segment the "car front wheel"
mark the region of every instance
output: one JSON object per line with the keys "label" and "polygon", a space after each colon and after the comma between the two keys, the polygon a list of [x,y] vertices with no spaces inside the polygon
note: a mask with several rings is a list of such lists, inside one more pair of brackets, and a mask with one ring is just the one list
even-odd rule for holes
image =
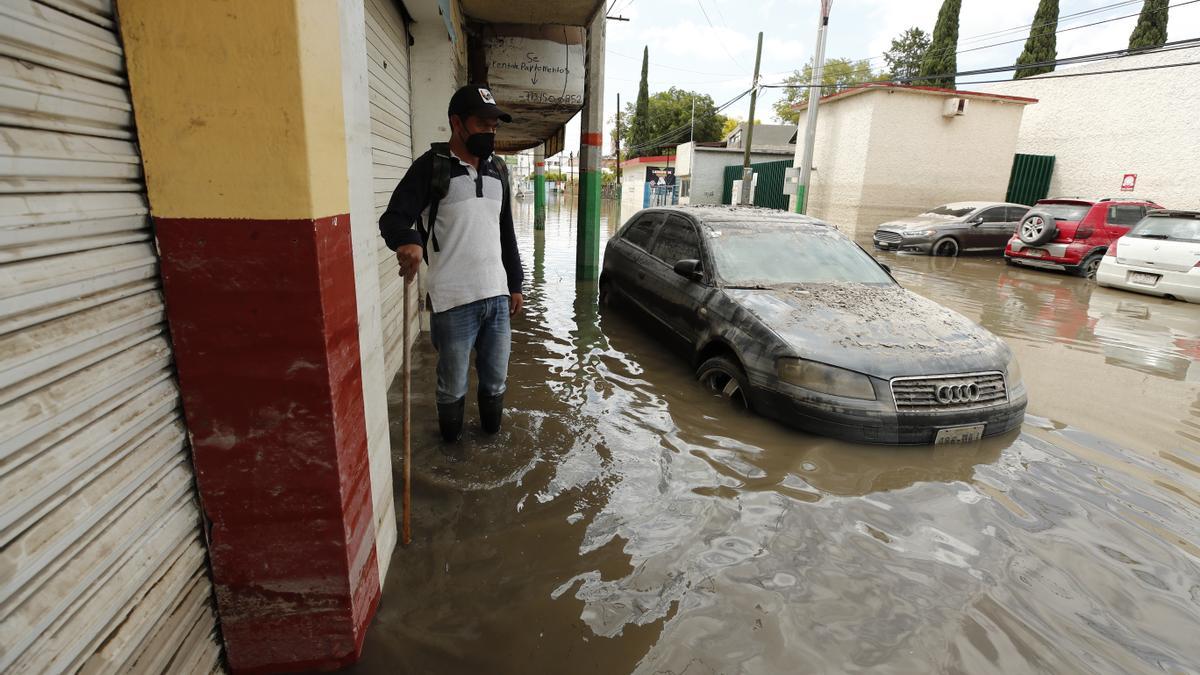
{"label": "car front wheel", "polygon": [[718,393],[738,407],[744,409],[750,409],[748,380],[741,366],[728,356],[716,356],[705,361],[697,371],[697,376],[700,382],[713,392]]}
{"label": "car front wheel", "polygon": [[934,256],[953,257],[958,255],[960,251],[959,245],[957,241],[951,237],[945,237],[940,239],[933,245],[932,250]]}

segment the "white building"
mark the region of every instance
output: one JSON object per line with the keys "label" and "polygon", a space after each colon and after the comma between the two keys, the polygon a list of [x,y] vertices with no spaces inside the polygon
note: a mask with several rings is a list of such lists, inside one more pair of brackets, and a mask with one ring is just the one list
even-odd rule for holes
{"label": "white building", "polygon": [[[679,204],[706,205],[722,204],[725,167],[743,164],[744,151],[739,148],[720,147],[689,142],[678,146],[676,160],[676,179],[680,184]],[[793,146],[759,146],[756,142],[751,155],[751,164],[790,159],[794,156]]]}
{"label": "white building", "polygon": [[[925,87],[878,84],[848,89],[822,99],[817,126],[808,214],[833,222],[853,236],[868,236],[877,224],[898,217],[915,214],[938,204],[957,201],[1004,200],[1025,105],[1038,102],[1032,98]],[[796,166],[802,161],[803,142],[796,144]],[[803,123],[797,138],[804,139]]]}
{"label": "white building", "polygon": [[[1166,67],[1198,60],[1200,48],[1164,50],[1065,68],[1045,76],[979,86],[991,92],[1037,98],[1039,103],[1028,110],[1022,120],[1016,152],[1055,156],[1055,162],[1049,194],[1093,198],[1122,195],[1152,200],[1169,208],[1200,209],[1200,191],[1196,188],[1200,172],[1200,66]],[[1136,175],[1133,191],[1122,192],[1120,188],[1127,173]],[[1096,74],[1137,68],[1142,70]]]}

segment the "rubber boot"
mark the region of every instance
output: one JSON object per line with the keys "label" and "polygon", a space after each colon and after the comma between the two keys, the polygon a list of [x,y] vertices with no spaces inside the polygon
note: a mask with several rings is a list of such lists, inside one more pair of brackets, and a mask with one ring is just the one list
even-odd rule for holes
{"label": "rubber boot", "polygon": [[463,427],[465,406],[465,397],[450,403],[438,403],[437,408],[440,431],[444,441],[453,443],[461,440]]}
{"label": "rubber boot", "polygon": [[486,433],[493,434],[500,431],[503,412],[503,393],[495,396],[485,396],[480,394],[478,400],[482,428]]}

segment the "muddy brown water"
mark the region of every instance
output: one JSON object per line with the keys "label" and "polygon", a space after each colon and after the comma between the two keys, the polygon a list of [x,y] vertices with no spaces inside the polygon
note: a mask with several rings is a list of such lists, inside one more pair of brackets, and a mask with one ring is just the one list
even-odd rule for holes
{"label": "muddy brown water", "polygon": [[[465,441],[450,449],[435,438],[433,352],[423,335],[414,362],[414,542],[394,554],[382,601],[355,673],[530,673],[1195,672],[1200,668],[1200,308],[1106,289],[1060,274],[1010,268],[997,258],[939,259],[881,254],[901,283],[978,321],[1006,340],[1018,354],[1031,397],[1021,433],[964,446],[907,448],[859,446],[808,435],[736,410],[697,385],[686,361],[643,330],[644,319],[597,310],[595,286],[574,281],[575,211],[552,201],[544,234],[533,232],[530,204],[522,204],[518,229],[528,278],[527,313],[516,322],[505,428],[497,437],[482,436],[472,402]],[[397,491],[400,473],[399,386],[390,394]],[[619,220],[614,205],[605,213],[605,239]]]}

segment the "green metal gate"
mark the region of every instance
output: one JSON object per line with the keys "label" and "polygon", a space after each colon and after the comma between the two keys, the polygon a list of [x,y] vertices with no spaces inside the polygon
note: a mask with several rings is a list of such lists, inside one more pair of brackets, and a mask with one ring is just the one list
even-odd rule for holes
{"label": "green metal gate", "polygon": [[[789,196],[783,192],[786,169],[793,167],[793,159],[751,164],[751,168],[758,176],[753,201],[753,205],[783,210],[788,208]],[[722,200],[722,204],[732,204],[732,190],[733,182],[741,178],[743,167],[739,165],[725,167]]]}
{"label": "green metal gate", "polygon": [[1006,201],[1033,206],[1035,202],[1048,196],[1049,189],[1056,156],[1040,155],[1016,154],[1013,161],[1007,193]]}

